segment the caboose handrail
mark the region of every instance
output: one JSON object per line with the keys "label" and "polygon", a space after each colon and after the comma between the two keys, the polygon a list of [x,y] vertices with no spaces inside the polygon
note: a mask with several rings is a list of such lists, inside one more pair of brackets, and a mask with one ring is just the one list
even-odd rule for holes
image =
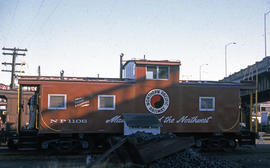
{"label": "caboose handrail", "polygon": [[179,83],[181,85],[186,85],[190,86],[193,85],[208,86],[212,86],[210,85],[217,86],[227,86],[232,87],[230,86],[240,87],[240,89],[256,89],[256,83],[253,81],[247,81],[231,82],[215,81],[205,81],[189,80],[180,80]]}
{"label": "caboose handrail", "polygon": [[63,77],[63,78],[59,76],[18,76],[18,79],[21,80],[25,81],[29,80],[30,81],[34,80],[45,81],[49,81],[53,80],[60,81],[89,81],[94,80],[103,81],[101,80],[108,81],[132,81],[135,79],[131,79],[123,78],[125,79],[115,78],[108,78],[92,77]]}

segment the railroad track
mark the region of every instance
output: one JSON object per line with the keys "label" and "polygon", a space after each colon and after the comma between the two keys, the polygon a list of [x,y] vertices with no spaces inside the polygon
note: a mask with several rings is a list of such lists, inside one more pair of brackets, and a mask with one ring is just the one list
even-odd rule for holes
{"label": "railroad track", "polygon": [[7,159],[14,159],[12,158],[21,159],[26,159],[24,158],[31,159],[40,159],[38,158],[47,159],[53,159],[51,158],[58,159],[79,159],[84,158],[85,160],[86,154],[80,154],[76,153],[72,154],[73,153],[65,154],[52,154],[52,152],[51,151],[47,152],[49,151],[30,150],[25,149],[23,150],[11,150],[6,147],[2,147],[1,145],[0,150],[0,160]]}
{"label": "railroad track", "polygon": [[69,168],[76,167],[85,167],[86,163],[86,155],[84,154],[66,154],[51,155],[47,153],[39,151],[24,151],[16,150],[0,149],[0,167],[2,168],[17,167],[23,168],[50,167],[65,167]]}
{"label": "railroad track", "polygon": [[27,159],[40,159],[38,158],[47,159],[83,159],[81,158],[85,159],[86,157],[86,155],[75,154],[57,155],[49,155],[44,153],[36,152],[15,151],[0,151],[0,160],[7,159]]}

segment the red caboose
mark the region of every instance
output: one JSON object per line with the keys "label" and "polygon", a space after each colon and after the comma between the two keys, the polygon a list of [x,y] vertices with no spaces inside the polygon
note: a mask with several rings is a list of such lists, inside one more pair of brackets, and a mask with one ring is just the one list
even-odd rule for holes
{"label": "red caboose", "polygon": [[[157,117],[159,121],[162,125],[161,132],[172,132],[179,135],[192,134],[198,139],[202,137],[216,135],[224,135],[233,146],[238,138],[240,117],[240,89],[244,86],[239,83],[201,82],[183,82],[179,81],[179,73],[180,61],[175,61],[130,60],[123,65],[124,75],[124,79],[94,78],[56,77],[50,77],[24,76],[20,78],[19,83],[21,87],[29,86],[38,88],[36,92],[29,102],[30,114],[30,120],[27,128],[30,130],[36,130],[37,135],[44,138],[42,142],[43,147],[47,147],[51,143],[56,143],[60,139],[55,137],[70,134],[71,137],[77,137],[82,140],[81,144],[85,144],[95,135],[100,135],[123,134],[123,121],[122,114],[152,114]],[[22,131],[23,126],[19,123],[18,132]],[[57,139],[55,142],[51,137]]]}

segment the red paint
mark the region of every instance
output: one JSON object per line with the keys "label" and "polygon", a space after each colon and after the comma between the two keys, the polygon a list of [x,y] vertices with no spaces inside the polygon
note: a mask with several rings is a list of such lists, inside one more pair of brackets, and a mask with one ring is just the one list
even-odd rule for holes
{"label": "red paint", "polygon": [[155,95],[153,96],[152,96],[151,100],[151,104],[154,108],[155,106],[155,104],[161,101],[162,97],[159,95]]}

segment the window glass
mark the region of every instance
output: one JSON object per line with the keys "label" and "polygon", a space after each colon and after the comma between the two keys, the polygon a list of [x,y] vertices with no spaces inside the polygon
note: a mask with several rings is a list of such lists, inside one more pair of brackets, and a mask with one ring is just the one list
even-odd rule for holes
{"label": "window glass", "polygon": [[168,73],[168,67],[166,66],[159,66],[159,74],[158,75],[159,79],[168,79],[169,78],[168,75],[169,71]]}
{"label": "window glass", "polygon": [[49,94],[48,97],[49,101],[48,102],[48,108],[51,109],[66,109],[66,96],[65,94],[59,95],[61,94]]}
{"label": "window glass", "polygon": [[157,67],[155,66],[147,66],[146,79],[157,79]]}
{"label": "window glass", "polygon": [[169,79],[169,67],[167,66],[147,66],[146,77],[146,79],[158,79],[156,80],[162,79],[160,80],[165,79]]}
{"label": "window glass", "polygon": [[98,100],[98,109],[101,110],[114,110],[115,108],[115,96],[113,95],[99,95]]}
{"label": "window glass", "polygon": [[265,111],[270,111],[270,108],[269,107],[265,107]]}
{"label": "window glass", "polygon": [[0,105],[0,110],[6,110],[6,106],[2,105]]}
{"label": "window glass", "polygon": [[133,67],[133,74],[135,77],[136,68],[136,64],[134,64]]}
{"label": "window glass", "polygon": [[215,98],[213,97],[200,97],[200,111],[214,111],[215,109]]}

